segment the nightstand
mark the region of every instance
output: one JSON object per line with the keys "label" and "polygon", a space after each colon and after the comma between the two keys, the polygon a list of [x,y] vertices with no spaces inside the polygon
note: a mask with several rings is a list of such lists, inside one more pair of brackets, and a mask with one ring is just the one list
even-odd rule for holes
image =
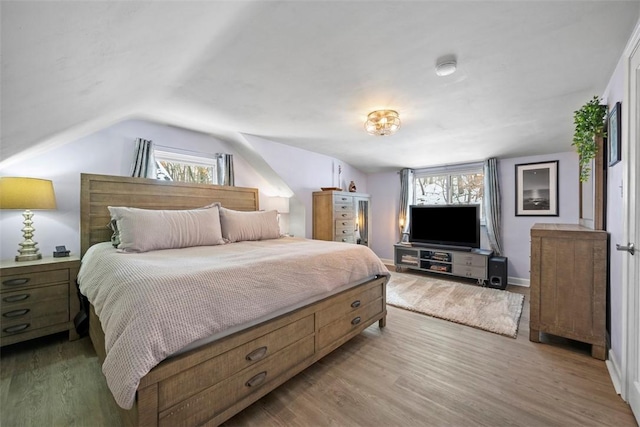
{"label": "nightstand", "polygon": [[79,312],[79,303],[75,282],[80,265],[80,258],[72,256],[62,258],[44,257],[40,260],[19,262],[8,260],[0,262],[0,347],[11,344],[62,331],[69,330],[69,340],[79,339],[73,324],[74,316]]}

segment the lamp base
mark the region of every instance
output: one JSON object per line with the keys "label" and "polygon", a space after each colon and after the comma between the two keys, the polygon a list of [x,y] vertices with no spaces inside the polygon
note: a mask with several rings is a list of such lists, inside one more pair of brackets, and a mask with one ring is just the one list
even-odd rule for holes
{"label": "lamp base", "polygon": [[42,255],[41,253],[37,253],[35,254],[24,254],[16,255],[15,257],[15,262],[30,261],[42,259]]}
{"label": "lamp base", "polygon": [[32,219],[33,215],[32,211],[27,209],[23,214],[24,220],[24,226],[22,230],[24,239],[23,243],[19,243],[20,249],[18,249],[19,255],[16,255],[15,260],[16,262],[37,260],[42,259],[42,255],[36,246],[38,243],[32,240],[35,230]]}

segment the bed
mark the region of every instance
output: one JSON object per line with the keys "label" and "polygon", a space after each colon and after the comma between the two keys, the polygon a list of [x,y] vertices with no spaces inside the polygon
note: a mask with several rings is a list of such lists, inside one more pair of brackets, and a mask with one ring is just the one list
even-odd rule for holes
{"label": "bed", "polygon": [[[353,269],[348,263],[335,270],[345,270],[330,280],[318,280],[318,291],[291,301],[268,313],[258,313],[249,321],[218,331],[207,339],[197,340],[156,364],[137,381],[131,409],[120,409],[125,425],[164,426],[220,424],[343,344],[376,322],[385,327],[387,270],[360,277],[355,273],[344,275],[347,270],[359,271],[359,259],[368,257],[368,248],[355,245],[284,238],[268,242],[244,242],[225,245],[239,252],[249,251],[263,261],[255,265],[276,286],[274,274],[267,274],[269,257],[288,250],[298,253],[317,250],[318,254],[308,256],[309,264],[315,267],[323,262],[318,245],[338,245],[327,248],[334,251],[353,250],[365,252],[340,255],[344,260],[353,259]],[[222,207],[239,211],[258,211],[258,189],[168,182],[148,179],[81,174],[81,253],[102,252],[113,257],[113,248],[108,249],[112,231],[105,227],[111,219],[107,206],[124,206],[148,209],[177,210],[200,208],[218,201]],[[108,324],[105,307],[91,304],[89,336],[101,361],[108,360],[105,339],[103,324]],[[200,253],[211,253],[223,270],[231,265],[225,248],[204,247],[176,253],[172,257],[185,256],[192,260],[196,271]],[[149,253],[148,258],[155,258],[158,254]]]}

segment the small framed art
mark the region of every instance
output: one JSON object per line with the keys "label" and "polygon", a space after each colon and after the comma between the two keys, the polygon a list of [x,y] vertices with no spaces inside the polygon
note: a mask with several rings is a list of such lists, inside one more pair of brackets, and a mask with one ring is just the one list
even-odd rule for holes
{"label": "small framed art", "polygon": [[559,195],[558,172],[558,160],[554,161],[524,164],[519,164],[515,165],[516,184],[516,216],[558,216],[559,212],[558,199]]}
{"label": "small framed art", "polygon": [[607,133],[609,166],[612,166],[621,161],[621,103],[618,101],[609,113],[607,123]]}

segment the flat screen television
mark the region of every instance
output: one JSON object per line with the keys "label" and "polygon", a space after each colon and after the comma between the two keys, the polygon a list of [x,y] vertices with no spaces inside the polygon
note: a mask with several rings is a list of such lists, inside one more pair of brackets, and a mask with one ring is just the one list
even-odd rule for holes
{"label": "flat screen television", "polygon": [[409,241],[414,244],[423,245],[449,247],[461,250],[469,250],[480,247],[480,205],[412,205],[409,212],[410,222]]}

